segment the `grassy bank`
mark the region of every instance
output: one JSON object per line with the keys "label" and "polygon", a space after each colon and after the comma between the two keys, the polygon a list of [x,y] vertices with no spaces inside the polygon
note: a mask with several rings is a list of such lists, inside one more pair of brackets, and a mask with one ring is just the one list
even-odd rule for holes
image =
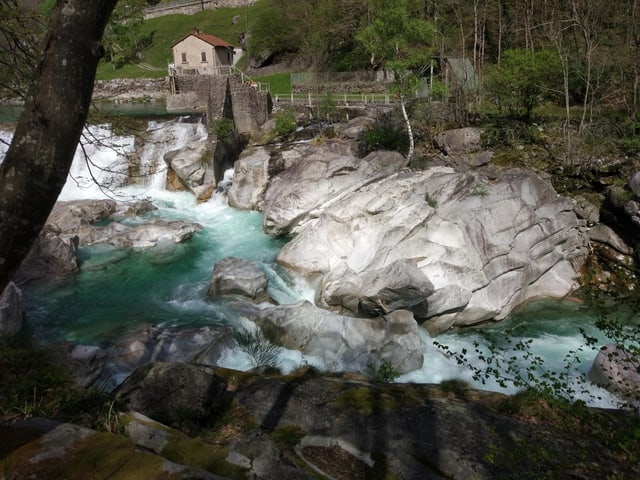
{"label": "grassy bank", "polygon": [[[127,65],[119,69],[114,70],[111,64],[103,62],[99,65],[97,79],[160,77],[166,75],[167,66],[172,60],[171,46],[183,37],[197,29],[204,33],[212,34],[234,45],[239,45],[241,34],[247,31],[253,21],[269,4],[271,0],[260,0],[254,6],[237,8],[220,8],[213,10],[205,10],[192,15],[169,15],[147,20],[142,25],[140,33],[142,37],[153,33],[153,41],[151,46],[142,52],[144,57],[140,60],[147,68],[136,65]],[[156,69],[152,70],[149,66]]]}

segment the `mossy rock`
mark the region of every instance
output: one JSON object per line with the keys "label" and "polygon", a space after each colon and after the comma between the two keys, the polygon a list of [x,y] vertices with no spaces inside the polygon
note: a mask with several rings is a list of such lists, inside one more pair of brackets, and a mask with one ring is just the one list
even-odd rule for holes
{"label": "mossy rock", "polygon": [[162,457],[140,449],[131,439],[111,433],[98,432],[68,424],[62,424],[39,438],[19,448],[3,460],[5,478],[63,478],[69,480],[83,480],[87,478],[107,478],[115,480],[155,479],[159,480],[192,479],[215,480],[218,476],[199,469],[172,462]]}

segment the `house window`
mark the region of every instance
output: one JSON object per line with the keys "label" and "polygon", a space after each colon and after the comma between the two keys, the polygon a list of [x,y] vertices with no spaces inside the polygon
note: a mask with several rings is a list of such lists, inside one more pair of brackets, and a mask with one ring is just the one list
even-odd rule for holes
{"label": "house window", "polygon": [[181,59],[182,63],[187,63],[187,54],[185,53],[181,53]]}
{"label": "house window", "polygon": [[230,66],[232,62],[232,56],[230,52],[227,52],[227,62]]}
{"label": "house window", "polygon": [[206,52],[201,52],[201,61],[204,63],[208,62],[207,61],[207,57]]}

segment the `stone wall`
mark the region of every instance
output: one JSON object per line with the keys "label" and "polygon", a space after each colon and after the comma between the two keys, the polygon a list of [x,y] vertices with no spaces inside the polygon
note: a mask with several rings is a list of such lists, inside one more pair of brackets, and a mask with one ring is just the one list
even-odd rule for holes
{"label": "stone wall", "polygon": [[212,76],[208,78],[207,103],[207,123],[210,128],[216,121],[222,118],[232,119],[232,99],[227,76]]}
{"label": "stone wall", "polygon": [[144,20],[172,14],[182,14],[191,15],[200,11],[204,10],[220,8],[236,8],[253,5],[257,0],[189,0],[185,1],[177,1],[170,3],[146,8],[144,12]]}
{"label": "stone wall", "polygon": [[206,105],[207,116],[209,126],[222,117],[233,119],[238,133],[242,134],[256,132],[270,117],[273,105],[269,92],[259,91],[251,84],[244,82],[238,75],[226,76],[185,75],[173,77],[178,94],[167,97],[167,109],[171,111],[184,111],[192,108],[199,111],[202,105]]}
{"label": "stone wall", "polygon": [[272,109],[272,102],[269,92],[259,91],[251,85],[244,83],[239,77],[233,76],[230,79],[230,88],[233,105],[233,114],[234,120],[238,133],[249,133],[258,131],[263,124],[269,119]]}
{"label": "stone wall", "polygon": [[178,93],[167,98],[167,111],[186,111],[190,109],[201,111],[205,107],[207,118],[207,126],[211,136],[215,137],[216,122],[224,118],[233,120],[235,127],[234,132],[226,138],[213,138],[215,143],[213,164],[216,182],[221,180],[225,170],[232,167],[241,150],[241,139],[246,134],[259,131],[261,127],[270,117],[273,104],[269,92],[258,91],[253,85],[243,82],[239,76],[200,76],[174,76],[175,83]]}

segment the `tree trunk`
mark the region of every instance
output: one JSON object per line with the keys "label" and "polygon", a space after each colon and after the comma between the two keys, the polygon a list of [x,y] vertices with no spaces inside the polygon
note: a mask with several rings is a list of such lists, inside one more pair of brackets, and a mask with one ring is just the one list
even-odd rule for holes
{"label": "tree trunk", "polygon": [[52,15],[22,114],[19,119],[11,145],[0,168],[0,292],[3,290],[32,246],[52,209],[65,182],[89,109],[98,61],[105,53],[100,41],[106,24],[117,0],[59,0]]}
{"label": "tree trunk", "polygon": [[415,147],[414,142],[413,134],[411,125],[406,108],[405,102],[405,98],[404,94],[400,94],[400,102],[403,118],[405,122],[408,137],[409,141],[409,150],[406,158],[410,161],[413,156]]}

